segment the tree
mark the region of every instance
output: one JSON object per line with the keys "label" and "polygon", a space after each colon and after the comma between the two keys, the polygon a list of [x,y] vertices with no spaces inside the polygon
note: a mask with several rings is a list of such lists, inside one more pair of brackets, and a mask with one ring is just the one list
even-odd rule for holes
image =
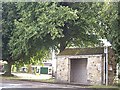
{"label": "tree", "polygon": [[14,20],[19,18],[19,15],[17,14],[18,12],[16,8],[16,7],[15,3],[2,3],[3,10],[2,11],[2,58],[3,60],[8,62],[8,69],[6,73],[6,75],[11,75],[11,66],[14,62],[13,58],[12,57],[12,53],[10,52],[10,48],[8,44],[12,35],[12,32],[15,27],[14,22]]}
{"label": "tree", "polygon": [[100,28],[102,32],[102,36],[101,34],[102,38],[108,39],[107,40],[112,44],[112,48],[114,49],[116,55],[116,59],[117,59],[119,63],[120,61],[119,62],[120,56],[120,49],[119,51],[120,46],[120,42],[119,38],[120,39],[119,24],[119,9],[117,1],[115,4],[115,2],[111,3],[113,2],[106,2],[103,8],[99,14],[100,17],[98,19],[100,24],[99,25],[99,30]]}
{"label": "tree", "polygon": [[[21,54],[22,53],[27,56],[31,56],[33,52],[31,54],[31,50],[37,52],[35,51],[39,50],[44,47],[46,48],[53,47],[57,47],[62,51],[68,46],[72,45],[73,44],[77,46],[82,46],[86,44],[84,43],[91,44],[91,42],[96,42],[98,37],[97,37],[96,33],[98,33],[98,32],[93,26],[97,24],[95,17],[97,15],[97,11],[99,10],[100,11],[102,7],[103,4],[91,3],[67,3],[70,5],[64,5],[60,3],[41,3],[35,2],[37,3],[19,3],[18,7],[21,9],[21,14],[22,18],[21,18],[15,22],[16,28],[13,33],[14,33],[12,38],[10,44],[12,50],[13,56],[19,56],[15,54]],[[100,7],[98,9],[96,7]]]}
{"label": "tree", "polygon": [[[55,48],[56,47],[61,51],[62,51],[67,47],[71,46],[72,45],[82,47],[90,45],[93,45],[99,41],[98,39],[101,38],[105,38],[105,37],[109,40],[114,41],[111,39],[115,39],[111,35],[110,37],[111,29],[113,34],[114,30],[112,30],[113,22],[115,20],[116,16],[116,8],[114,4],[100,3],[76,3],[62,2],[58,3],[50,2],[24,2],[22,3],[16,3],[17,10],[20,17],[13,20],[13,24],[15,27],[12,32],[8,42],[6,45],[9,47],[10,52],[10,56],[15,60],[25,62],[29,62],[30,58],[36,56],[38,52],[42,52],[40,51],[44,49],[47,50],[51,47]],[[114,35],[117,32],[115,31]]]}
{"label": "tree", "polygon": [[[111,34],[113,34],[113,36],[111,38],[112,38],[112,44],[116,54],[117,60],[120,66],[120,2],[118,2],[117,4],[116,2],[117,9],[116,7],[117,15],[117,16],[112,24],[112,29],[111,27],[112,32],[115,32]],[[113,28],[114,28],[114,29],[113,30]],[[110,39],[110,40],[111,40],[111,39]]]}
{"label": "tree", "polygon": [[[25,55],[29,57],[34,55],[34,52],[36,52],[42,49],[43,48],[49,49],[49,47],[51,47],[56,44],[59,38],[64,37],[62,33],[64,31],[60,28],[63,26],[64,26],[64,22],[70,21],[74,21],[77,17],[76,12],[76,10],[71,10],[73,9],[63,6],[57,6],[57,4],[55,3],[43,3],[33,2],[35,3],[29,2],[31,3],[18,3],[19,10],[21,10],[20,14],[22,15],[22,19],[21,17],[20,19],[15,21],[16,27],[16,28],[13,33],[13,37],[11,38],[10,45],[12,50],[13,56],[14,58],[14,56]],[[23,56],[19,56],[21,57]],[[16,56],[15,58],[17,58]]]}
{"label": "tree", "polygon": [[[54,12],[54,16],[56,16],[58,12],[59,13],[60,13],[59,10],[64,12],[68,10],[69,10],[69,13],[62,16],[57,18],[64,18],[65,16],[65,15],[72,14],[72,10],[71,10],[68,8],[67,7],[64,11],[64,7],[58,7],[53,4],[49,3],[16,3],[2,3],[3,9],[2,17],[3,15],[2,21],[2,25],[3,29],[2,36],[3,45],[2,50],[2,54],[3,52],[2,58],[3,60],[8,62],[8,69],[5,74],[6,75],[10,76],[11,74],[11,68],[12,64],[19,62],[27,63],[33,59],[38,59],[38,56],[40,61],[41,56],[40,58],[39,56],[43,55],[44,56],[46,52],[46,51],[47,50],[40,47],[39,48],[33,45],[36,43],[32,43],[31,41],[35,40],[32,38],[31,40],[31,37],[35,35],[33,35],[31,36],[30,34],[33,33],[35,34],[34,29],[37,29],[32,27],[31,27],[26,30],[30,30],[30,32],[28,34],[24,30],[20,32],[18,28],[19,27],[21,27],[23,25],[28,25],[26,24],[19,24],[18,27],[16,27],[17,25],[17,21],[21,20],[25,20],[26,15],[24,14],[28,9],[29,13],[28,17],[29,16],[31,11],[33,11],[36,7],[36,11],[34,11],[38,14],[37,17],[39,17],[39,13],[43,12],[45,8],[46,9],[49,8],[50,12],[46,12],[41,15],[44,19],[46,22],[47,20],[44,14],[50,13],[51,16]],[[56,35],[52,30],[58,30],[51,26],[48,27],[52,27],[50,30],[52,33],[50,34],[54,35],[52,37],[53,39],[55,34]],[[64,23],[62,22],[56,21],[60,19],[57,19],[53,22],[58,24],[57,26],[61,25]],[[63,20],[67,20],[71,18],[70,16],[66,18]],[[16,36],[22,33],[23,37]],[[42,52],[39,50],[44,50],[45,52],[41,53],[39,52]],[[57,8],[55,9],[59,11],[56,13],[54,8]],[[14,30],[17,30],[18,32],[17,31],[16,35]],[[21,19],[22,14],[25,15]],[[28,19],[29,25],[31,21]],[[40,19],[36,22],[41,22],[39,21],[43,19]],[[36,45],[38,43],[38,39],[37,38]],[[35,19],[34,17],[30,19],[36,20]],[[29,6],[29,7],[27,10],[26,7]],[[11,43],[13,39],[14,43]],[[41,43],[42,47],[44,44]],[[42,54],[40,55],[38,55],[38,53]],[[34,16],[34,15],[34,13],[31,15]],[[29,53],[26,51],[29,50]],[[42,10],[39,11],[39,8],[40,9]],[[46,24],[50,22],[50,21],[46,23]],[[40,36],[36,36],[39,37],[40,40]],[[42,23],[38,23],[41,24],[42,26]],[[27,46],[32,45],[29,47]],[[44,27],[46,26],[44,25],[43,25]],[[26,40],[27,38],[28,42]],[[12,47],[15,46],[15,48]],[[13,52],[11,51],[12,49],[13,51]],[[51,17],[50,15],[49,18]],[[76,17],[71,17],[74,18]],[[15,22],[16,19],[16,24]],[[34,25],[33,22],[32,24]],[[25,37],[24,39],[22,38]],[[45,32],[47,32],[46,30]],[[32,6],[34,7],[31,7]],[[41,8],[42,7],[44,8]],[[29,42],[31,43],[28,43]],[[35,47],[32,47],[33,46]]]}
{"label": "tree", "polygon": [[97,39],[101,37],[102,36],[98,35],[101,31],[100,32],[98,28],[97,30],[98,26],[98,20],[97,22],[98,12],[101,11],[101,10],[104,5],[104,3],[75,3],[65,2],[67,3],[63,2],[58,3],[63,6],[67,6],[73,9],[78,11],[77,14],[79,18],[76,20],[74,21],[76,22],[67,22],[67,25],[66,22],[64,28],[63,26],[63,31],[67,33],[65,34],[63,33],[65,37],[63,38],[61,39],[63,39],[68,43],[70,44],[66,44],[66,46],[63,46],[63,43],[61,44],[63,48],[62,50],[66,49],[64,48],[67,46],[71,46],[72,45],[81,47],[96,46],[94,45],[99,43],[99,39]]}
{"label": "tree", "polygon": [[[48,51],[46,49],[42,48],[41,51],[34,52],[34,50],[31,50],[31,53],[34,53],[35,56],[31,56],[30,54],[25,56],[23,52],[19,53],[20,51],[19,52],[19,47],[15,47],[18,49],[18,52],[17,52],[16,51],[16,49],[14,49],[15,52],[11,52],[11,48],[13,45],[10,46],[12,37],[14,36],[14,29],[16,29],[15,20],[19,20],[21,18],[20,11],[25,10],[23,9],[20,10],[18,4],[19,3],[12,2],[8,2],[6,3],[2,3],[3,10],[2,11],[2,31],[3,29],[2,34],[2,58],[5,62],[6,60],[8,64],[7,67],[7,72],[6,70],[5,75],[11,76],[12,75],[11,72],[11,66],[14,64],[20,65],[28,63],[35,63],[39,61],[43,61],[41,60],[46,57],[43,56],[47,55]],[[37,61],[33,61],[34,58]],[[25,3],[21,3],[19,5],[23,4]],[[17,53],[17,54],[14,53]]]}

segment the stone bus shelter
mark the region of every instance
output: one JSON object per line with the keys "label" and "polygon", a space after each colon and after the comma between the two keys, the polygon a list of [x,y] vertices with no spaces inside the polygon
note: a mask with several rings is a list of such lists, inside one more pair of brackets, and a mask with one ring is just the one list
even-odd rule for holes
{"label": "stone bus shelter", "polygon": [[[106,79],[105,74],[106,74],[105,67],[106,69],[105,62],[104,47],[97,47],[95,48],[70,48],[66,49],[57,56],[57,60],[56,81],[58,82],[67,83],[78,84],[93,85],[100,85],[105,84]],[[111,84],[112,84],[114,80],[116,73],[115,75],[116,69],[116,63],[113,51],[109,46],[108,51],[108,83]]]}

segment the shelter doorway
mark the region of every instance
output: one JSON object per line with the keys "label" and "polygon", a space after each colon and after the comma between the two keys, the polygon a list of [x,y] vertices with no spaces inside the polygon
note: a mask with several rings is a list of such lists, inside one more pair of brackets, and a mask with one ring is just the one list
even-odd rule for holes
{"label": "shelter doorway", "polygon": [[88,62],[87,58],[81,58],[77,59],[70,59],[71,66],[70,71],[70,81],[71,83],[82,84],[86,84],[87,82],[87,62]]}

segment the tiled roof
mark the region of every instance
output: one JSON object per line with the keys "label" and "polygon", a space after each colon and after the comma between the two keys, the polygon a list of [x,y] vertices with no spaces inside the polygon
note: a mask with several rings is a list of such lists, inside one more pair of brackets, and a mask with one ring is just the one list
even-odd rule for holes
{"label": "tiled roof", "polygon": [[104,48],[102,47],[97,47],[93,48],[68,48],[61,52],[61,54],[60,52],[58,56],[61,55],[89,55],[102,54],[104,53]]}

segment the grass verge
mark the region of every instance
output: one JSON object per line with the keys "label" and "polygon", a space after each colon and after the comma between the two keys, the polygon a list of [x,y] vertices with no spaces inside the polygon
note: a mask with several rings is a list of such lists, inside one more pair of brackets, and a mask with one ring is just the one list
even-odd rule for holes
{"label": "grass verge", "polygon": [[12,76],[8,77],[9,76],[4,76],[0,75],[0,79],[7,80],[19,80],[28,81],[41,82],[50,83],[54,83],[55,81],[56,80],[52,78],[50,79],[26,79],[20,78],[16,76]]}

